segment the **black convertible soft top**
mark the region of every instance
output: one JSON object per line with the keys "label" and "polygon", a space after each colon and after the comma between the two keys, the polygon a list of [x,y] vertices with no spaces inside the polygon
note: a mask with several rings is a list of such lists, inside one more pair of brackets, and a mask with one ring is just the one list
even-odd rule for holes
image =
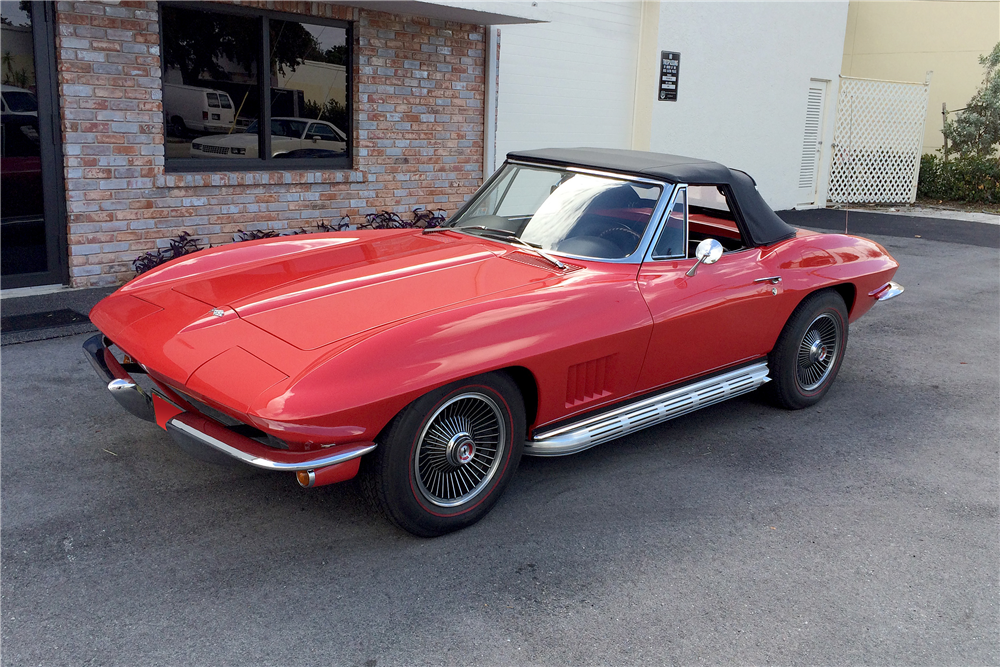
{"label": "black convertible soft top", "polygon": [[752,178],[744,172],[728,168],[718,163],[699,159],[667,154],[627,150],[592,148],[558,148],[511,152],[507,159],[547,163],[563,166],[575,166],[642,176],[674,183],[684,183],[694,185],[727,185],[733,193],[738,213],[754,246],[768,245],[793,236],[796,230],[779,218],[761,197]]}

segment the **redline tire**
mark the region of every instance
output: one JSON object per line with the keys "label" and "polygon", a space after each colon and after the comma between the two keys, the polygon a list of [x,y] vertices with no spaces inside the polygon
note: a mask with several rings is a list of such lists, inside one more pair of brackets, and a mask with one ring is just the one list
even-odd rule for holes
{"label": "redline tire", "polygon": [[787,409],[801,409],[815,404],[823,398],[833,383],[843,361],[848,337],[848,313],[842,297],[834,290],[826,290],[811,295],[802,301],[791,315],[769,357],[769,363],[772,381],[768,385],[773,401]]}
{"label": "redline tire", "polygon": [[474,524],[491,510],[513,477],[522,454],[525,431],[524,405],[515,383],[504,373],[490,373],[453,383],[428,393],[405,408],[384,431],[374,452],[362,462],[362,491],[387,518],[408,532],[423,537],[439,536]]}

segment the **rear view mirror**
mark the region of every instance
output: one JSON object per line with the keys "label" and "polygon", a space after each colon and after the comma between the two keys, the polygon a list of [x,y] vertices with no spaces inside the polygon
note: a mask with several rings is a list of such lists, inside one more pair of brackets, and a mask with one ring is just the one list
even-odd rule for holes
{"label": "rear view mirror", "polygon": [[723,253],[723,246],[715,239],[709,238],[701,241],[697,247],[695,254],[698,262],[685,274],[690,277],[695,275],[697,269],[700,264],[712,264],[718,261]]}

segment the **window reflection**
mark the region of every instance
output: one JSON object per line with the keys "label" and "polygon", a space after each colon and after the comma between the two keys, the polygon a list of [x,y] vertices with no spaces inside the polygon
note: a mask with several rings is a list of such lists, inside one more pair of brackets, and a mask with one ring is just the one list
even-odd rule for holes
{"label": "window reflection", "polygon": [[[272,156],[284,158],[323,158],[346,156],[348,119],[347,102],[347,33],[344,28],[289,21],[270,21],[271,57],[272,119],[282,122],[282,132],[276,133],[272,122]],[[291,120],[299,117],[315,121],[305,126]]]}
{"label": "window reflection", "polygon": [[[167,123],[167,158],[346,158],[348,145],[347,28],[275,19],[268,20],[199,9],[163,7],[164,107]],[[257,122],[261,116],[260,88],[262,84],[270,101],[270,156],[261,156],[260,149],[265,144]],[[261,74],[257,57],[263,47],[263,25],[269,28],[268,67]]]}
{"label": "window reflection", "polygon": [[258,158],[258,138],[245,132],[247,127],[260,116],[257,78],[260,25],[257,19],[227,14],[172,7],[162,7],[164,65],[163,104],[167,125],[166,158],[202,157],[225,158]]}
{"label": "window reflection", "polygon": [[0,43],[3,47],[2,80],[0,87],[0,107],[2,111],[0,126],[0,241],[0,271],[5,275],[42,272],[48,269],[43,201],[42,162],[41,158],[31,15],[31,8],[22,3],[5,1],[0,6],[2,21],[0,28]]}

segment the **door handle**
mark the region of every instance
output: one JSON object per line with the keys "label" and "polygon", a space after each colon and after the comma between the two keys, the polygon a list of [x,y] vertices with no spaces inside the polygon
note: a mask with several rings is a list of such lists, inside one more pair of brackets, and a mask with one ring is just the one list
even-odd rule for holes
{"label": "door handle", "polygon": [[759,278],[752,281],[755,283],[761,283],[768,282],[772,284],[777,284],[781,283],[782,279],[780,276],[770,276],[772,277]]}

